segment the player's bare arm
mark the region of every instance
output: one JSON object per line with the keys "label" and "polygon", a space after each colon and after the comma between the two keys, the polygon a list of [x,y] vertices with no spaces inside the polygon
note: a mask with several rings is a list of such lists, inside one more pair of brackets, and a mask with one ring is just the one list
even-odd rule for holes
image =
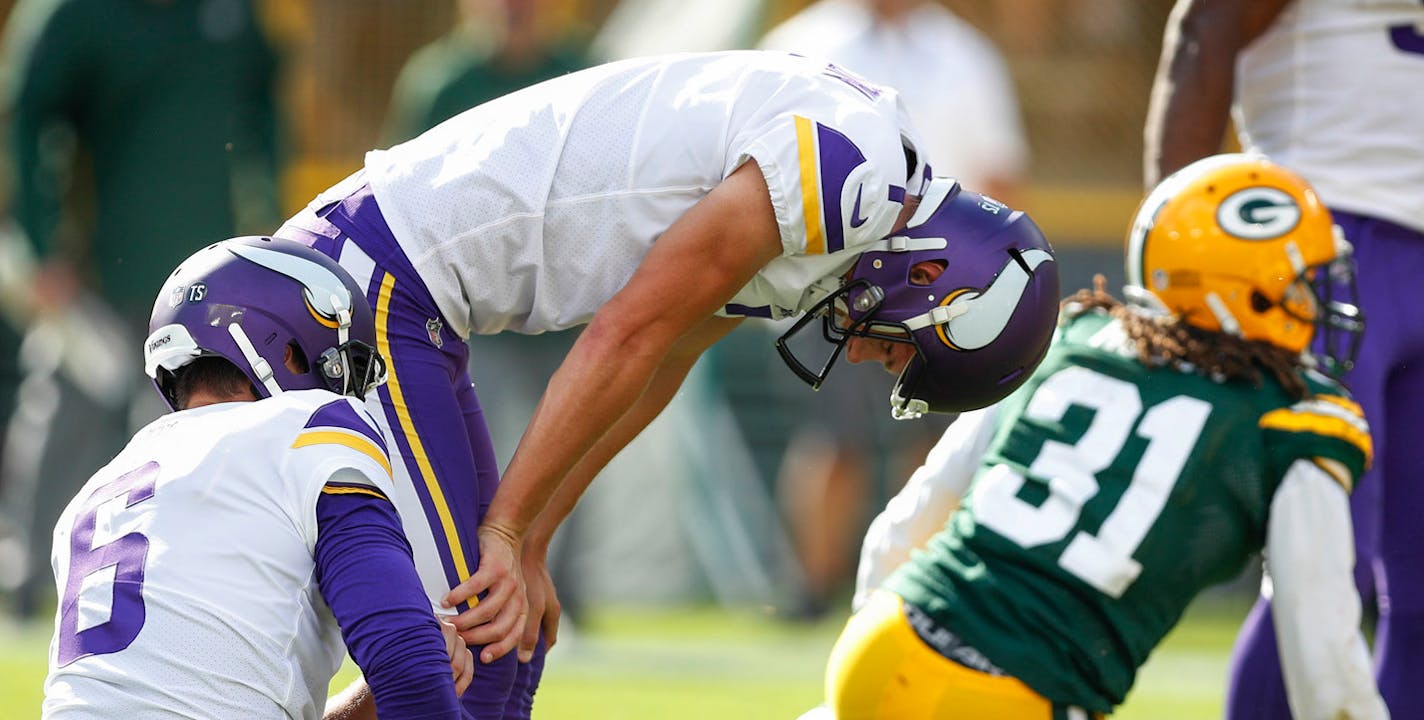
{"label": "player's bare arm", "polygon": [[1194,160],[1219,152],[1225,134],[1234,86],[1234,69],[1237,53],[1265,31],[1290,0],[1179,0],[1172,10],[1151,95],[1145,131],[1144,173],[1145,187],[1155,186],[1161,179]]}
{"label": "player's bare arm", "polygon": [[[519,648],[521,661],[529,661],[542,628],[547,648],[556,643],[560,608],[546,565],[547,551],[555,530],[570,513],[583,493],[604,466],[661,412],[678,390],[692,366],[705,350],[742,322],[741,318],[711,317],[685,335],[675,345],[636,404],[611,428],[606,432],[565,478],[548,504],[530,527],[523,544],[523,571],[530,607]],[[477,645],[495,640],[491,627],[478,625],[465,635],[471,643]],[[478,623],[479,615],[471,610],[473,619]]]}
{"label": "player's bare arm", "polygon": [[[518,565],[526,532],[573,468],[642,397],[680,339],[711,316],[783,249],[766,182],[756,164],[748,162],[730,175],[664,233],[625,286],[598,311],[552,379],[512,459],[479,532],[481,570],[449,595],[446,602],[457,602],[489,589],[479,616],[468,611],[455,622],[462,631],[472,627],[471,617],[488,617],[504,639],[485,648],[480,660],[488,662],[512,650],[519,637],[526,608]],[[637,423],[637,431],[655,415],[654,411]]]}

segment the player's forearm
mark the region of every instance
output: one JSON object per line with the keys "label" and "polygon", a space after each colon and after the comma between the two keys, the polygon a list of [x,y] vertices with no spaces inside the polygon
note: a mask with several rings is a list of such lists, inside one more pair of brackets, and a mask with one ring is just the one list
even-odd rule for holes
{"label": "player's forearm", "polygon": [[1290,0],[1179,0],[1169,17],[1156,78],[1151,95],[1145,129],[1144,168],[1145,186],[1151,187],[1171,173],[1200,158],[1219,152],[1225,136],[1235,84],[1235,68],[1239,53],[1269,28]]}
{"label": "player's forearm", "polygon": [[549,383],[502,479],[482,524],[497,527],[522,541],[538,516],[557,495],[577,499],[583,488],[562,489],[571,472],[602,438],[641,398],[662,356],[655,350],[628,354],[618,351],[622,336],[604,332],[596,320],[581,335]]}
{"label": "player's forearm", "polygon": [[318,504],[318,539],[315,550],[317,581],[323,597],[338,622],[348,650],[362,670],[379,716],[390,720],[409,717],[459,717],[459,707],[439,626],[425,597],[395,510],[388,501],[358,494],[323,495]]}
{"label": "player's forearm", "polygon": [[526,539],[526,552],[546,552],[555,530],[565,520],[599,472],[658,416],[676,394],[696,358],[672,357],[659,369],[641,397],[595,444],[583,457],[566,477],[547,505],[531,526]]}
{"label": "player's forearm", "polygon": [[1382,718],[1388,715],[1375,687],[1368,653],[1359,629],[1361,610],[1352,575],[1354,557],[1348,498],[1336,481],[1307,460],[1298,460],[1289,470],[1272,501],[1268,530],[1267,559],[1274,587],[1272,605],[1287,693],[1293,713],[1299,718]]}
{"label": "player's forearm", "polygon": [[1236,52],[1242,44],[1238,28],[1221,17],[1227,13],[1219,4],[1180,0],[1172,11],[1163,41],[1162,52],[1150,99],[1145,130],[1144,179],[1146,187],[1153,187],[1164,177],[1195,160],[1215,153],[1221,148],[1227,125],[1234,86],[1234,65]]}
{"label": "player's forearm", "polygon": [[[529,544],[527,550],[535,552],[546,550],[554,532],[571,511],[598,473],[664,409],[678,390],[690,369],[703,352],[741,321],[728,318],[709,318],[683,336],[662,356],[660,365],[647,371],[650,378],[643,386],[640,394],[617,419],[603,426],[608,428],[592,442],[548,495],[548,501],[526,527],[525,542]],[[498,504],[511,475],[507,471],[494,502]],[[502,523],[493,504],[485,522]],[[540,406],[550,401],[548,393]]]}
{"label": "player's forearm", "polygon": [[[507,469],[482,525],[520,541],[570,472],[643,396],[657,371],[682,356],[692,360],[737,322],[713,317],[763,267],[782,252],[780,232],[764,178],[755,162],[744,163],[663,233],[626,284],[596,314],[552,379]],[[604,447],[616,452],[636,431]],[[655,414],[629,420],[639,431]],[[667,400],[655,404],[659,412]]]}

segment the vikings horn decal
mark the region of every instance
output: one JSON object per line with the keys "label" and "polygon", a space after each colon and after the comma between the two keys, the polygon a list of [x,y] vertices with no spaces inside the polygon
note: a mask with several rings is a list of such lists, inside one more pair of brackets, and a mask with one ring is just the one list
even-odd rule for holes
{"label": "vikings horn decal", "polygon": [[[326,319],[337,320],[340,310],[351,307],[350,294],[338,276],[317,264],[302,261],[282,252],[244,245],[232,245],[228,249],[239,257],[292,278],[302,284],[312,309]],[[333,298],[344,303],[345,308],[337,308]]]}
{"label": "vikings horn decal", "polygon": [[1053,261],[1052,255],[1040,249],[1030,249],[1020,254],[1021,260],[1010,259],[988,288],[981,292],[971,290],[955,295],[947,306],[942,306],[944,320],[934,317],[937,313],[932,310],[930,320],[937,325],[937,335],[950,347],[965,351],[982,349],[992,343],[1005,329],[1029,283],[1030,273],[1043,263]]}

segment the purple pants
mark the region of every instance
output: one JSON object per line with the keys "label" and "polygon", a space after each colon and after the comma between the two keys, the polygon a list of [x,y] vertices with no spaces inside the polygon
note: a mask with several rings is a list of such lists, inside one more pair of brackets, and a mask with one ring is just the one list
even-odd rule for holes
{"label": "purple pants", "polygon": [[[1355,247],[1359,281],[1358,302],[1367,323],[1356,366],[1345,380],[1369,421],[1375,449],[1374,465],[1358,480],[1351,498],[1356,550],[1356,582],[1366,608],[1374,607],[1378,615],[1374,646],[1377,682],[1394,718],[1424,718],[1424,615],[1424,476],[1424,348],[1424,313],[1419,307],[1414,285],[1424,274],[1424,234],[1386,221],[1338,211],[1333,216]],[[1236,642],[1227,700],[1227,718],[1268,720],[1290,717],[1269,604],[1261,599],[1249,616]]]}
{"label": "purple pants", "polygon": [[[388,364],[389,380],[379,391],[382,410],[404,471],[396,473],[396,483],[408,482],[418,497],[439,564],[428,558],[417,558],[423,573],[443,572],[438,582],[424,577],[427,590],[453,588],[476,571],[479,559],[476,532],[498,485],[498,467],[489,432],[468,371],[469,350],[464,340],[454,334],[389,228],[361,172],[329,190],[277,232],[277,236],[301,242],[337,260],[360,281],[369,278],[366,294],[375,315],[379,348]],[[476,719],[528,720],[543,664],[544,647],[541,641],[534,662],[520,666],[513,651],[491,665],[477,664],[474,681],[462,698],[464,707]],[[416,542],[408,527],[416,554],[431,544]]]}

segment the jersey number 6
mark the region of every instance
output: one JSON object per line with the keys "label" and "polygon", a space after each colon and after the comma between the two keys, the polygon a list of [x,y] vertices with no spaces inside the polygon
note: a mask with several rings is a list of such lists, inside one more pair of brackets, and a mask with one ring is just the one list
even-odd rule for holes
{"label": "jersey number 6", "polygon": [[[974,485],[973,498],[975,518],[982,525],[1025,548],[1057,542],[1075,533],[1057,560],[1060,567],[1109,596],[1120,597],[1143,570],[1133,556],[1163,508],[1211,412],[1211,404],[1191,396],[1175,396],[1144,410],[1137,386],[1081,367],[1071,367],[1049,377],[1035,392],[1024,412],[1027,419],[1058,423],[1072,405],[1095,411],[1081,439],[1071,445],[1049,439],[1027,470],[1034,479],[1047,478],[1048,497],[1038,506],[1017,497],[1027,478],[1003,464],[994,467]],[[1083,507],[1101,489],[1095,475],[1112,465],[1134,430],[1149,443],[1126,488],[1095,534],[1078,527]]]}
{"label": "jersey number 6", "polygon": [[117,530],[123,511],[153,496],[159,468],[158,463],[150,462],[97,489],[86,502],[74,522],[70,539],[70,560],[65,592],[61,602],[61,615],[58,636],[57,661],[62,666],[87,655],[113,653],[127,648],[137,636],[145,621],[142,588],[149,544],[148,538],[136,531],[119,534]]}

